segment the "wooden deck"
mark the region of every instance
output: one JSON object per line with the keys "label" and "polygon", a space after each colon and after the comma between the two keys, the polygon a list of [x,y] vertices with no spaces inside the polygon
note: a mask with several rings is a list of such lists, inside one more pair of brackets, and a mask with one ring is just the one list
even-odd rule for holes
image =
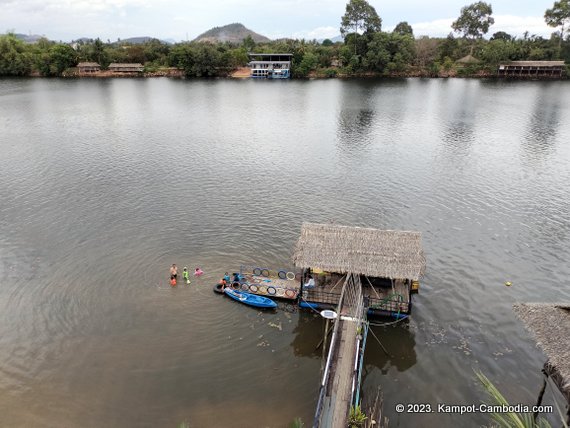
{"label": "wooden deck", "polygon": [[348,415],[351,405],[351,396],[354,366],[357,343],[356,339],[357,327],[357,323],[353,321],[348,321],[340,320],[338,341],[333,356],[328,388],[329,395],[325,397],[321,427],[341,428],[345,428]]}
{"label": "wooden deck", "polygon": [[[377,309],[395,312],[408,313],[410,300],[409,291],[409,286],[402,280],[395,280],[392,288],[391,283],[379,281],[369,284],[365,278],[362,282],[362,293],[368,304],[371,309]],[[331,274],[327,275],[314,275],[316,287],[303,291],[303,299],[309,302],[325,304],[333,306],[337,306],[341,295],[342,285],[342,280],[344,276]]]}

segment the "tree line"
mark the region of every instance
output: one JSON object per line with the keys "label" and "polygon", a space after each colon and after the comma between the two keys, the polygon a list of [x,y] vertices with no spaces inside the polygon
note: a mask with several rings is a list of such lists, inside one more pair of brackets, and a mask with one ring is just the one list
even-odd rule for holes
{"label": "tree line", "polygon": [[[104,70],[112,62],[143,63],[146,71],[151,72],[167,67],[174,67],[182,70],[187,77],[209,77],[226,76],[237,68],[247,65],[249,52],[264,53],[288,52],[293,54],[291,71],[294,77],[352,75],[428,76],[495,74],[499,62],[518,60],[563,60],[570,64],[570,0],[560,0],[544,12],[545,22],[556,30],[547,38],[526,33],[520,38],[500,31],[493,33],[488,39],[484,37],[494,23],[491,4],[480,1],[462,8],[458,18],[452,24],[450,34],[445,38],[414,37],[413,28],[406,22],[401,22],[391,31],[382,31],[382,18],[366,0],[350,0],[341,19],[340,33],[345,40],[335,43],[328,39],[321,42],[304,40],[282,39],[265,43],[257,43],[249,36],[240,43],[187,42],[170,44],[154,39],[138,44],[93,40],[82,40],[72,43],[59,43],[43,39],[31,44],[25,43],[10,33],[0,36],[0,75],[25,76],[32,74],[47,76],[60,76],[80,62],[98,62]],[[457,63],[462,58],[467,60]]]}

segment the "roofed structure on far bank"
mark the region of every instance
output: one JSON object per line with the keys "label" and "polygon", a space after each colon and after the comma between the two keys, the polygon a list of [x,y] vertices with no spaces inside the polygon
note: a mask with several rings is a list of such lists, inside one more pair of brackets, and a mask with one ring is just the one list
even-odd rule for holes
{"label": "roofed structure on far bank", "polygon": [[511,61],[500,63],[498,70],[498,75],[502,77],[525,78],[561,78],[565,73],[566,67],[564,61]]}

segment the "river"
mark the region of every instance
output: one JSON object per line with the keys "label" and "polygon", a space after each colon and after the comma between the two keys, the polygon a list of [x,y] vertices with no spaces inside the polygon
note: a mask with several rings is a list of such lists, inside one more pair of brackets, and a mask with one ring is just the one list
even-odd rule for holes
{"label": "river", "polygon": [[[317,398],[321,351],[314,349],[322,336],[323,319],[288,307],[268,315],[212,293],[212,286],[223,273],[245,264],[287,268],[303,221],[422,231],[427,268],[410,322],[373,329],[390,354],[389,358],[372,337],[368,337],[363,392],[370,397],[380,384],[390,426],[470,426],[488,423],[490,415],[397,414],[396,403],[475,404],[486,398],[473,370],[484,372],[512,403],[534,404],[540,386],[543,355],[510,309],[514,302],[570,300],[570,84],[566,82],[518,82],[460,79],[346,80],[286,81],[182,80],[154,79],[0,79],[0,423],[3,427],[174,427],[185,421],[192,427],[285,427],[298,416],[310,426]],[[200,267],[207,273],[188,286],[168,287],[168,265]],[[545,403],[554,402],[550,391]]]}

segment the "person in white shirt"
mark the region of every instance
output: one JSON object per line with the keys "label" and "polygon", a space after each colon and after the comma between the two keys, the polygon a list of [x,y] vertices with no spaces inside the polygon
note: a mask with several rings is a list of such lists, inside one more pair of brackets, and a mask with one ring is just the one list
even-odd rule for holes
{"label": "person in white shirt", "polygon": [[315,282],[311,274],[307,277],[309,278],[307,282],[305,283],[304,288],[314,288],[315,286]]}

